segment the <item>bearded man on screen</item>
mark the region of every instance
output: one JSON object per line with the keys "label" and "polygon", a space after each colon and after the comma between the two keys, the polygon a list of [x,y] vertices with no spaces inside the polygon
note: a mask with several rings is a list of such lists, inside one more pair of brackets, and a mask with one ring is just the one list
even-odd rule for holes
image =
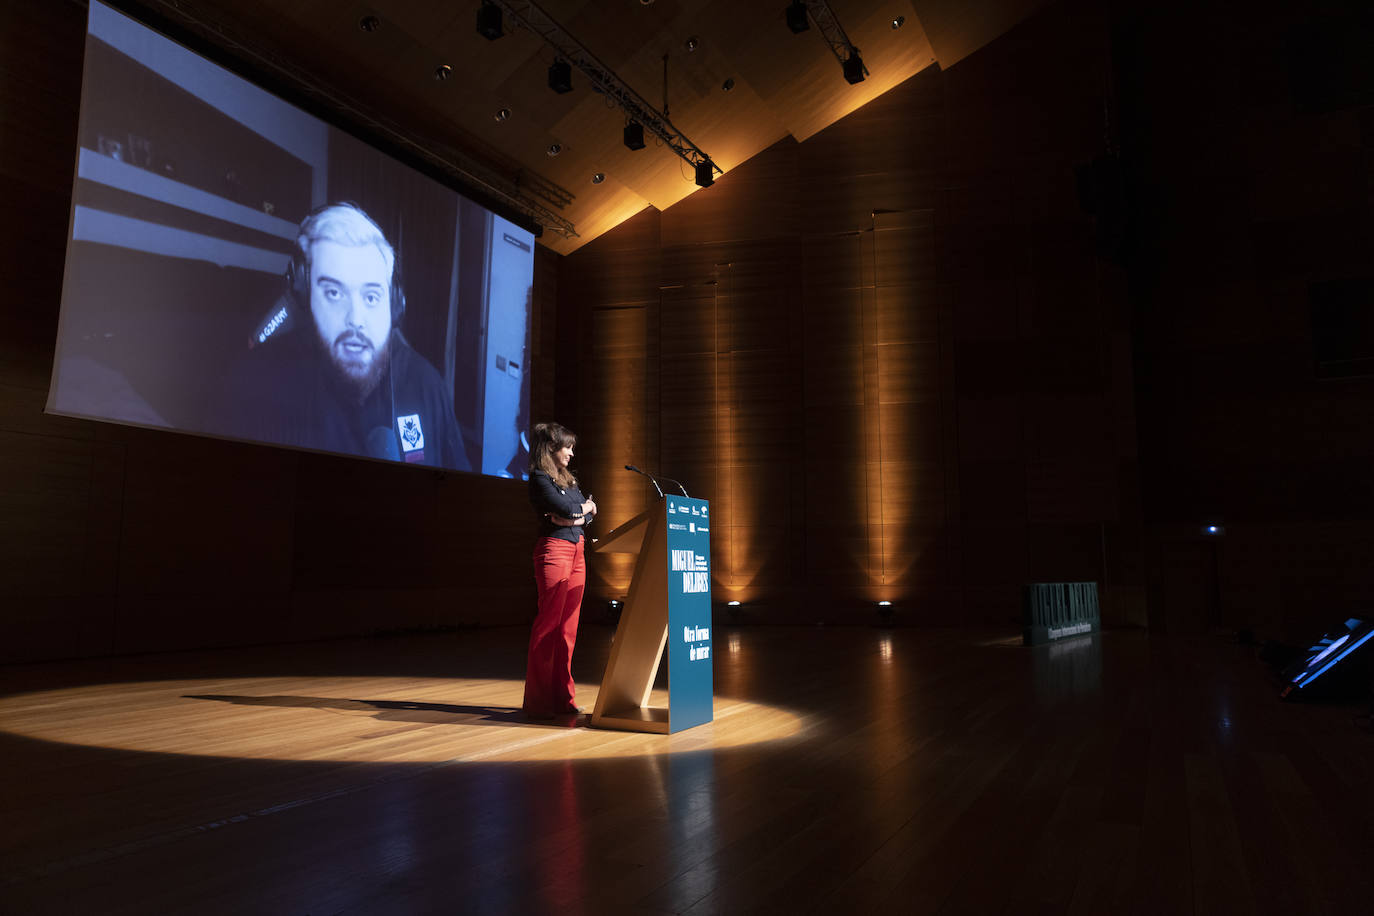
{"label": "bearded man on screen", "polygon": [[411,347],[398,328],[406,303],[395,270],[395,252],[379,227],[359,206],[338,202],[316,210],[303,220],[286,274],[286,291],[279,309],[255,332],[250,357],[231,380],[231,435],[279,444],[464,470],[472,469],[453,410],[452,393],[434,367]]}

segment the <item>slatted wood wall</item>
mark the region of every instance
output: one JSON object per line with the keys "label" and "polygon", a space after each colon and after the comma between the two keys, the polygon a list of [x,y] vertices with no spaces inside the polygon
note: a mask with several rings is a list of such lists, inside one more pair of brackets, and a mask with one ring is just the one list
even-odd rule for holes
{"label": "slatted wood wall", "polygon": [[[619,469],[627,462],[653,468],[713,501],[714,598],[745,602],[745,619],[842,622],[878,620],[875,601],[893,600],[898,620],[922,623],[1002,622],[1017,617],[1020,585],[1028,581],[1103,580],[1107,622],[1144,622],[1129,328],[1120,277],[1097,257],[1093,227],[1075,196],[1074,167],[1101,151],[1105,25],[1061,11],[1042,16],[947,72],[927,71],[801,144],[785,140],[663,214],[649,210],[563,260],[559,280],[559,319],[572,360],[560,362],[555,410],[581,433],[580,464],[611,525],[646,506],[647,484]],[[605,561],[594,565],[594,590],[604,597],[624,593],[629,567]]]}

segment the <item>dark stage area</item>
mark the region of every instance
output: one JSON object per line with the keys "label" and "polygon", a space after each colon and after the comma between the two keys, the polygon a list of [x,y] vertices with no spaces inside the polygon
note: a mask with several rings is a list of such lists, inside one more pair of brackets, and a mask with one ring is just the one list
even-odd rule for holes
{"label": "dark stage area", "polygon": [[[1121,630],[1025,649],[1012,631],[842,627],[739,627],[718,632],[716,721],[673,736],[598,731],[572,719],[532,725],[517,716],[525,635],[522,628],[6,667],[0,704],[0,753],[5,761],[0,908],[12,913],[207,914],[918,912],[923,913],[1350,913],[1363,911],[1374,890],[1366,867],[1374,834],[1374,761],[1367,706],[1282,704],[1255,647]],[[609,627],[586,626],[576,662],[580,702],[590,707],[611,639]]]}

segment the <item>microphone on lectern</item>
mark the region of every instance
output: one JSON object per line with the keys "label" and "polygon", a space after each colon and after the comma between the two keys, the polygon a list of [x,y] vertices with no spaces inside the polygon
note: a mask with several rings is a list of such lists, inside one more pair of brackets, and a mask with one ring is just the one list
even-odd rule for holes
{"label": "microphone on lectern", "polygon": [[654,487],[659,497],[663,498],[664,494],[657,481],[653,476],[643,471],[632,465],[626,464],[625,469],[644,476],[650,480]]}

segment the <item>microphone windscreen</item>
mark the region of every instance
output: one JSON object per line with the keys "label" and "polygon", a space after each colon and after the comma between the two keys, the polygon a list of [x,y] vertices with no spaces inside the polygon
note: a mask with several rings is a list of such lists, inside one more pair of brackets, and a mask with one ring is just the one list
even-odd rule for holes
{"label": "microphone windscreen", "polygon": [[395,461],[400,461],[400,452],[394,435],[389,427],[375,427],[368,433],[366,448],[369,457]]}

